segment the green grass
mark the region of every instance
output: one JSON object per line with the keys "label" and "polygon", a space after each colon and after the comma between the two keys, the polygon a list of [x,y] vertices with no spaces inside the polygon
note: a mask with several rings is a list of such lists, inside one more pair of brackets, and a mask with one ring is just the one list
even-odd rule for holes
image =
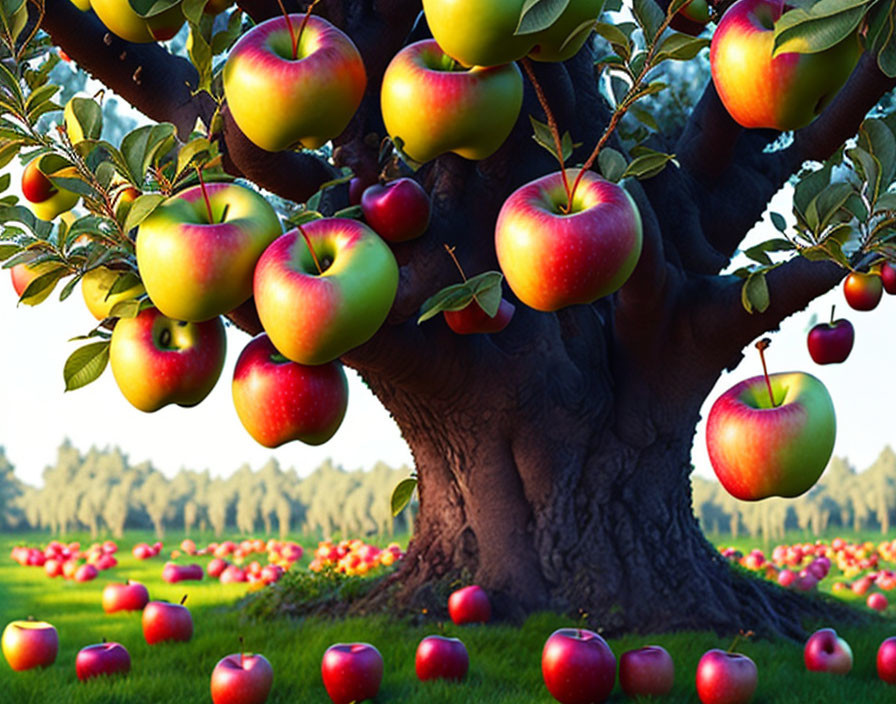
{"label": "green grass", "polygon": [[[0,662],[0,701],[4,704],[114,704],[197,704],[210,701],[207,683],[217,660],[239,649],[238,636],[243,636],[248,650],[261,652],[271,661],[276,676],[269,703],[325,704],[329,701],[320,682],[320,659],[326,648],[334,642],[363,641],[374,643],[385,659],[385,676],[377,702],[408,704],[535,704],[552,702],[541,681],[540,654],[545,638],[555,629],[573,622],[553,614],[532,615],[521,627],[499,625],[464,627],[431,623],[420,625],[386,616],[335,621],[323,619],[252,621],[235,604],[247,591],[246,585],[220,585],[216,580],[168,585],[161,581],[162,556],[141,563],[130,556],[130,547],[149,536],[131,535],[121,543],[119,566],[86,584],[47,579],[39,568],[22,568],[7,557],[18,536],[0,536],[0,624],[29,615],[52,622],[60,633],[60,651],[55,665],[44,670],[16,673]],[[875,671],[875,652],[881,640],[896,633],[895,622],[882,622],[874,627],[841,631],[853,647],[856,665],[847,678],[804,671],[800,645],[783,641],[747,642],[739,649],[757,662],[760,686],[754,702],[789,704],[819,702],[870,704],[895,701],[896,689],[878,681]],[[128,578],[147,583],[152,598],[178,601],[186,592],[195,623],[195,636],[190,643],[147,646],[142,636],[139,614],[104,614],[99,603],[104,584]],[[708,649],[729,645],[709,632],[632,636],[609,641],[617,657],[625,650],[654,642],[668,648],[676,663],[676,688],[662,702],[697,702],[693,678],[700,655]],[[464,683],[419,683],[414,676],[414,653],[421,637],[442,631],[462,638],[470,652],[471,668]],[[132,670],[129,676],[78,683],[73,663],[80,647],[105,639],[123,642],[132,656]],[[617,685],[611,702],[627,701]],[[43,536],[30,536],[32,545],[47,541]]]}

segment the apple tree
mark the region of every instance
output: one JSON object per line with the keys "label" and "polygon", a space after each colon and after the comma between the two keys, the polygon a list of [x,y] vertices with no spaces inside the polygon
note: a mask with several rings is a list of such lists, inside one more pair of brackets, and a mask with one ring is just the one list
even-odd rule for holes
{"label": "apple tree", "polygon": [[[419,507],[414,537],[402,569],[368,597],[373,602],[439,607],[437,583],[470,578],[493,593],[498,613],[509,617],[544,608],[583,612],[608,631],[746,627],[792,635],[821,605],[733,571],[705,539],[692,510],[690,452],[700,407],[722,372],[738,363],[746,346],[854,272],[894,259],[896,121],[882,100],[895,84],[894,0],[819,0],[782,14],[781,2],[750,0],[708,6],[700,0],[606,0],[457,0],[237,0],[128,0],[31,0],[1,0],[0,161],[37,162],[43,185],[33,209],[68,192],[81,201],[78,218],[51,213],[44,222],[9,196],[3,199],[1,252],[6,268],[31,267],[21,298],[37,304],[60,284],[60,297],[101,274],[99,323],[66,366],[70,388],[89,382],[105,368],[111,332],[137,321],[152,304],[142,293],[139,227],[166,207],[165,199],[201,181],[243,180],[270,194],[304,260],[323,274],[341,253],[334,240],[313,239],[332,217],[360,219],[359,192],[379,179],[411,178],[428,194],[432,215],[424,236],[371,247],[397,268],[368,287],[351,288],[350,305],[378,301],[328,354],[356,369],[395,419],[414,454]],[[63,118],[49,74],[62,54],[153,121],[112,144],[103,135],[97,100],[74,100]],[[752,263],[727,274],[732,258],[779,189],[793,182],[795,227],[774,213],[775,237],[744,252]],[[711,50],[712,78],[699,73],[703,93],[692,109],[656,110],[661,101],[710,45],[709,21],[720,22]],[[271,316],[258,295],[224,314],[249,334],[293,328],[306,307]],[[618,207],[592,224],[614,236],[612,247],[573,238],[568,224],[608,197]],[[328,70],[289,74],[282,64],[301,64],[318,43],[331,51]],[[267,55],[242,50],[265,27],[276,27]],[[174,37],[185,20],[190,30],[185,52],[156,41]],[[210,223],[223,219],[236,200],[213,204],[206,195]],[[267,68],[257,86],[241,72],[255,61]],[[532,221],[523,211],[539,196],[551,202]],[[448,82],[470,76],[480,82],[454,90]],[[529,195],[516,189],[544,178]],[[788,67],[771,76],[772,60]],[[464,310],[479,317],[457,322]]]}

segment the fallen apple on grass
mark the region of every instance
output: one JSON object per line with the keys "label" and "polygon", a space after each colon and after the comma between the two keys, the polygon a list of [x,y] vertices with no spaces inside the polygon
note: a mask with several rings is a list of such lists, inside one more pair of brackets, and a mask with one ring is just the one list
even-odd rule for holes
{"label": "fallen apple on grass", "polygon": [[661,646],[654,645],[628,651],[621,656],[619,663],[619,678],[620,686],[628,697],[644,696],[662,696],[669,693],[673,687],[675,671],[673,660],[667,650]]}
{"label": "fallen apple on grass", "polygon": [[269,661],[261,654],[239,652],[222,658],[216,665],[211,676],[210,687],[213,704],[263,704],[267,699],[273,683],[273,669]]}
{"label": "fallen apple on grass", "polygon": [[51,624],[42,621],[20,620],[10,622],[5,628],[0,639],[0,647],[7,662],[14,671],[22,671],[38,667],[45,667],[54,663],[58,652],[59,640],[57,631]]}
{"label": "fallen apple on grass", "polygon": [[758,684],[758,671],[752,659],[740,653],[723,651],[719,649],[712,649],[703,655],[698,664],[696,674],[696,688],[701,704],[747,704],[752,698]]}
{"label": "fallen apple on grass", "polygon": [[548,638],[543,649],[541,662],[544,682],[551,695],[562,704],[599,704],[608,700],[616,679],[616,659],[605,640],[598,634],[586,629],[564,628],[556,631]]}
{"label": "fallen apple on grass", "polygon": [[102,602],[103,610],[107,613],[113,613],[119,611],[142,611],[149,601],[148,589],[142,583],[129,581],[125,583],[113,583],[107,584],[102,593]]}
{"label": "fallen apple on grass", "polygon": [[157,601],[151,601],[143,608],[142,623],[143,633],[147,644],[152,645],[167,641],[189,641],[193,634],[193,621],[189,610],[183,604],[187,597],[185,595],[180,604]]}
{"label": "fallen apple on grass", "polygon": [[341,643],[329,646],[323,657],[321,667],[322,680],[328,695],[334,704],[350,704],[374,698],[378,693],[383,673],[383,658],[375,647],[366,643]]}
{"label": "fallen apple on grass", "polygon": [[131,660],[128,651],[122,644],[115,642],[106,642],[81,648],[76,658],[76,674],[78,679],[82,681],[103,675],[124,674],[130,672]]}
{"label": "fallen apple on grass", "polygon": [[808,639],[804,647],[804,661],[807,670],[811,671],[828,672],[845,675],[853,668],[853,653],[848,643],[837,635],[836,631],[831,628],[823,628],[813,633]]}
{"label": "fallen apple on grass", "polygon": [[491,605],[487,593],[477,585],[471,585],[454,591],[448,598],[448,610],[451,620],[457,625],[469,623],[487,623],[491,618]]}
{"label": "fallen apple on grass", "polygon": [[422,639],[417,648],[415,659],[415,669],[417,677],[422,681],[438,679],[460,680],[464,678],[469,668],[469,656],[463,642],[456,638],[451,638],[435,635],[431,635]]}

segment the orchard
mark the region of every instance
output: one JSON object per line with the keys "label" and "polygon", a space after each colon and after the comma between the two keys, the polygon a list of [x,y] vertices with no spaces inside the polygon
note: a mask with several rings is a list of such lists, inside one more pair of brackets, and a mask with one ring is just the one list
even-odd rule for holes
{"label": "orchard", "polygon": [[[765,374],[741,381],[716,399],[708,418],[706,449],[723,488],[737,499],[794,498],[811,490],[831,460],[839,420],[820,365],[847,364],[856,336],[850,321],[896,292],[896,128],[891,91],[896,83],[895,0],[818,0],[785,5],[781,0],[312,0],[4,0],[0,5],[0,164],[9,169],[0,186],[22,193],[0,198],[0,258],[23,305],[82,298],[96,319],[64,366],[65,390],[74,391],[110,372],[127,403],[147,413],[202,404],[216,385],[232,383],[234,407],[247,433],[264,447],[326,443],[337,431],[351,403],[343,364],[356,370],[394,419],[414,455],[414,476],[396,487],[392,509],[400,512],[415,491],[420,503],[407,553],[380,563],[391,570],[352,607],[358,612],[446,613],[444,590],[461,582],[487,594],[488,620],[519,622],[542,610],[584,619],[580,629],[559,629],[546,642],[542,664],[547,688],[559,702],[603,701],[614,687],[616,659],[601,635],[706,630],[805,640],[809,620],[855,618],[848,605],[828,603],[732,567],[707,540],[691,508],[692,442],[702,406],[721,375],[759,347]],[[821,295],[842,287],[841,315],[808,331],[806,369],[780,370],[764,336]],[[383,658],[355,642],[327,651],[322,673],[331,700],[349,702],[376,694]],[[744,656],[712,650],[701,659],[695,682],[702,702],[748,701],[756,686],[756,666]],[[266,699],[272,666],[261,656],[238,653],[220,661],[211,688],[243,687]],[[627,657],[625,681],[634,693],[664,693],[674,677],[668,652],[646,648]],[[416,653],[419,677],[464,677],[467,650],[442,637]],[[144,115],[143,125],[113,140],[103,119],[109,93]],[[79,657],[78,674],[128,670],[114,642]],[[64,99],[53,79],[62,70],[89,75],[93,92]],[[812,652],[841,654],[832,671],[847,672],[845,652],[833,631],[815,639]],[[792,193],[792,213],[769,212],[770,201],[786,186]],[[357,666],[357,691],[326,674]],[[243,350],[228,349],[225,325],[246,332]],[[742,244],[759,221],[770,223],[760,244]],[[227,356],[239,357],[233,379],[220,378]],[[338,560],[328,546],[315,558],[319,567]],[[581,666],[592,684],[575,682]]]}

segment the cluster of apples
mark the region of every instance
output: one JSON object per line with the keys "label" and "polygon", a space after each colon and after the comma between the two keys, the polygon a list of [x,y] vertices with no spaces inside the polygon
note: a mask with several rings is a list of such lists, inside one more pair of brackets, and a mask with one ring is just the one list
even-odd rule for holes
{"label": "cluster of apples", "polygon": [[363,575],[380,566],[391,566],[403,558],[405,554],[397,543],[392,543],[384,549],[366,543],[358,538],[353,540],[342,540],[335,544],[330,541],[323,541],[319,543],[309,567],[310,571],[317,572],[329,568],[341,573],[353,576]]}
{"label": "cluster of apples", "polygon": [[132,549],[132,555],[139,560],[145,560],[159,555],[163,548],[163,542],[157,541],[151,545],[147,543],[143,542],[136,544]]}
{"label": "cluster of apples", "polygon": [[11,558],[23,566],[42,567],[49,578],[59,577],[80,582],[88,582],[96,578],[101,571],[115,567],[118,563],[114,554],[117,550],[117,545],[112,541],[94,544],[84,551],[80,551],[80,542],[66,544],[53,540],[43,549],[17,546],[12,549]]}

